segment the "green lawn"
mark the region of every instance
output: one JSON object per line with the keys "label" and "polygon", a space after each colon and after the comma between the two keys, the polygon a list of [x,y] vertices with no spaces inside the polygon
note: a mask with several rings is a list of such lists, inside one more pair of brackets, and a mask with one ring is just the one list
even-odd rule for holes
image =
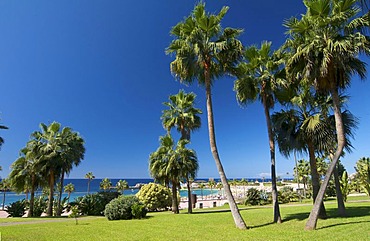
{"label": "green lawn", "polygon": [[325,204],[330,217],[326,220],[319,220],[317,231],[304,231],[304,226],[312,206],[306,204],[298,205],[281,205],[281,211],[284,222],[280,224],[272,224],[272,207],[247,207],[240,211],[250,229],[242,231],[235,228],[232,217],[230,213],[219,209],[211,209],[197,210],[197,213],[190,215],[183,213],[175,215],[168,212],[154,213],[149,213],[147,218],[142,220],[109,221],[103,217],[88,217],[79,219],[79,224],[75,225],[74,219],[63,218],[59,219],[53,218],[51,223],[22,224],[13,224],[9,226],[1,226],[10,221],[31,222],[49,220],[44,218],[28,219],[17,218],[0,220],[0,231],[2,235],[2,240],[128,240],[256,240],[351,240],[370,240],[370,202],[352,202],[346,204],[348,214],[346,218],[337,217],[335,203],[331,202]]}

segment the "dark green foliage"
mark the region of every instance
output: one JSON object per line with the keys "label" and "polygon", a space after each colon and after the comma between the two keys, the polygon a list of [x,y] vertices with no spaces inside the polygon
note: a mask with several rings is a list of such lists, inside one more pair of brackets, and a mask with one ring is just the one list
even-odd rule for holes
{"label": "dark green foliage", "polygon": [[145,209],[142,204],[139,203],[139,199],[135,196],[121,196],[119,197],[114,199],[109,203],[106,205],[104,213],[108,220],[126,220],[131,219],[135,217],[140,218],[145,217],[146,213]]}
{"label": "dark green foliage", "polygon": [[147,211],[144,205],[138,203],[134,203],[131,208],[132,210],[132,214],[134,219],[140,219],[145,217],[147,213]]}
{"label": "dark green foliage", "polygon": [[34,202],[34,206],[33,215],[35,217],[40,217],[42,213],[46,210],[47,206],[47,198],[43,196],[39,196],[41,197],[35,198]]}
{"label": "dark green foliage", "polygon": [[77,198],[76,201],[70,203],[71,207],[76,205],[80,211],[82,215],[89,215],[100,216],[104,215],[104,210],[106,205],[112,200],[120,196],[120,192],[100,192],[92,194],[88,194],[82,197]]}
{"label": "dark green foliage", "polygon": [[9,216],[14,217],[21,217],[25,214],[26,202],[23,200],[19,201],[17,201],[10,204],[6,209],[7,213],[8,211]]}
{"label": "dark green foliage", "polygon": [[245,201],[245,205],[264,205],[268,204],[272,202],[272,199],[271,194],[264,191],[261,191],[254,188],[250,188],[247,192],[247,197]]}
{"label": "dark green foliage", "polygon": [[293,191],[293,188],[291,187],[284,187],[280,189],[278,197],[279,197],[279,203],[286,203],[293,202],[297,202],[299,199],[297,192]]}
{"label": "dark green foliage", "polygon": [[336,193],[335,184],[333,178],[329,181],[329,183],[326,190],[325,195],[329,197],[336,197]]}

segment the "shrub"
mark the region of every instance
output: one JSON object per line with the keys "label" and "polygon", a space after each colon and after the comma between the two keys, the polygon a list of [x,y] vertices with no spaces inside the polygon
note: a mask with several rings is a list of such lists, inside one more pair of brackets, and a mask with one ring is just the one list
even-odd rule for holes
{"label": "shrub", "polygon": [[133,218],[138,219],[144,218],[146,216],[147,212],[147,211],[144,205],[138,203],[134,203],[131,208],[132,210],[132,214]]}
{"label": "shrub", "polygon": [[293,188],[287,186],[280,189],[278,197],[279,203],[283,203],[294,202],[298,201],[299,198],[297,192],[294,192]]}
{"label": "shrub", "polygon": [[25,213],[26,202],[23,200],[19,201],[17,201],[10,204],[6,209],[7,213],[8,211],[9,216],[14,217],[22,217]]}
{"label": "shrub", "polygon": [[126,220],[131,219],[134,217],[140,218],[145,217],[146,213],[145,209],[143,207],[139,202],[138,198],[134,196],[121,196],[119,197],[114,199],[109,203],[106,205],[104,213],[108,220]]}
{"label": "shrub", "polygon": [[247,197],[245,201],[245,205],[265,205],[271,203],[271,195],[265,191],[261,191],[254,188],[250,188],[247,192]]}
{"label": "shrub", "polygon": [[40,217],[43,212],[44,212],[47,207],[47,198],[43,197],[45,196],[41,196],[39,197],[34,199],[34,205],[33,216],[36,217]]}
{"label": "shrub", "polygon": [[70,203],[71,206],[77,206],[82,215],[90,215],[99,216],[104,215],[105,206],[112,200],[120,196],[120,192],[100,192],[92,194],[88,194],[82,197],[77,198],[75,201]]}
{"label": "shrub", "polygon": [[162,185],[153,183],[148,183],[150,184],[143,185],[140,190],[136,195],[140,201],[149,211],[156,211],[166,209],[172,205],[172,201],[171,190]]}

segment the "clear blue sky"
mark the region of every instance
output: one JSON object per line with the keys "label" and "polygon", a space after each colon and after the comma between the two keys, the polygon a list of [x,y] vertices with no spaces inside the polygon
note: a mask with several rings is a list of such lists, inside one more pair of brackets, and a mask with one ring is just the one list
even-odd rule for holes
{"label": "clear blue sky", "polygon": [[[104,1],[90,0],[68,1],[8,1],[0,1],[0,84],[0,123],[8,126],[10,130],[1,130],[0,134],[5,140],[0,155],[0,164],[3,168],[0,176],[7,177],[11,163],[18,157],[19,150],[24,147],[31,133],[39,128],[39,122],[49,123],[56,121],[79,132],[86,141],[86,155],[81,164],[71,172],[70,177],[81,178],[91,170],[96,177],[137,178],[149,177],[148,168],[148,155],[157,149],[159,136],[165,134],[160,121],[161,111],[165,108],[162,104],[170,94],[176,94],[180,88],[197,94],[197,107],[203,109],[202,128],[193,134],[191,146],[197,152],[200,165],[198,177],[219,177],[209,147],[204,89],[197,86],[185,86],[175,81],[170,72],[169,65],[173,58],[165,55],[165,49],[173,38],[169,34],[171,28],[192,11],[195,1],[142,1]],[[261,104],[256,103],[245,108],[238,107],[233,89],[233,79],[227,78],[215,81],[213,93],[216,133],[218,147],[228,178],[269,176],[270,166],[266,127]],[[258,44],[264,40],[272,41],[276,48],[285,40],[283,20],[305,12],[302,2],[288,0],[246,1],[233,0],[229,1],[208,1],[206,7],[209,12],[218,12],[224,4],[231,7],[222,25],[245,29],[241,39],[244,45]],[[351,173],[356,161],[363,156],[369,156],[369,100],[368,96],[369,82],[354,81],[349,93],[352,97],[347,107],[361,120],[354,144],[356,150],[342,160],[344,164]],[[277,173],[284,177],[286,172],[292,173],[293,159],[288,160],[277,154]]]}

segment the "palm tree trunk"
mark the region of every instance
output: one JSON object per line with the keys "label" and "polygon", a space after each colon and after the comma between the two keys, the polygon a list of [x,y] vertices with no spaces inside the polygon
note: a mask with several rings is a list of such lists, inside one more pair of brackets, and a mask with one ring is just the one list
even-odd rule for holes
{"label": "palm tree trunk", "polygon": [[270,151],[271,163],[271,167],[272,189],[272,195],[274,212],[274,216],[273,221],[276,223],[281,223],[282,221],[279,208],[278,197],[277,185],[276,174],[275,151],[275,144],[274,139],[271,122],[269,111],[267,104],[266,95],[262,93],[263,104],[265,115],[267,125],[269,142]]}
{"label": "palm tree trunk", "polygon": [[337,163],[339,158],[341,155],[345,145],[346,139],[345,141],[344,127],[341,114],[340,106],[340,102],[337,88],[332,88],[330,92],[332,96],[333,102],[333,107],[336,127],[337,137],[337,149],[335,153],[334,157],[328,168],[325,178],[321,186],[312,209],[305,227],[306,230],[312,230],[316,229],[317,222],[319,214],[320,207],[320,203],[322,203],[326,189],[328,185],[331,176]]}
{"label": "palm tree trunk", "polygon": [[[316,198],[320,188],[320,178],[317,170],[317,166],[315,154],[315,149],[313,143],[310,141],[307,142],[308,146],[309,155],[310,163],[311,174],[312,180],[313,196],[313,200],[314,202]],[[325,219],[326,218],[327,218],[326,210],[323,202],[322,201],[319,214],[319,218]]]}
{"label": "palm tree trunk", "polygon": [[89,177],[88,181],[87,194],[89,194],[90,190],[90,183],[91,181]]}
{"label": "palm tree trunk", "polygon": [[174,214],[178,214],[179,212],[177,198],[177,186],[176,182],[172,181],[172,211]]}
{"label": "palm tree trunk", "polygon": [[192,201],[191,196],[192,198],[191,191],[191,187],[189,178],[188,176],[186,180],[187,184],[188,198],[188,213],[191,214],[192,212]]}
{"label": "palm tree trunk", "polygon": [[29,211],[27,216],[29,217],[33,217],[34,215],[34,204],[35,188],[36,188],[34,182],[35,184],[35,179],[34,174],[31,178],[32,182],[31,186],[30,201],[30,206]]}
{"label": "palm tree trunk", "polygon": [[57,210],[57,214],[55,215],[60,216],[62,211],[61,203],[63,190],[64,178],[64,170],[62,170],[62,174],[60,182],[60,187],[58,201],[57,208],[58,206]]}
{"label": "palm tree trunk", "polygon": [[343,195],[340,186],[338,171],[338,169],[337,164],[334,169],[334,177],[336,192],[337,201],[338,211],[339,216],[346,216],[345,206],[343,198]]}
{"label": "palm tree trunk", "polygon": [[236,226],[240,229],[248,229],[242,217],[241,216],[233,196],[229,185],[221,162],[219,156],[218,151],[216,146],[216,142],[214,126],[213,111],[211,95],[211,90],[210,77],[208,72],[206,69],[205,74],[206,95],[207,103],[207,112],[208,124],[210,143],[211,151],[214,158],[225,193],[229,203],[231,212]]}
{"label": "palm tree trunk", "polygon": [[48,203],[47,216],[51,216],[53,215],[53,211],[54,191],[54,185],[55,179],[54,170],[50,170],[49,179],[49,192]]}

